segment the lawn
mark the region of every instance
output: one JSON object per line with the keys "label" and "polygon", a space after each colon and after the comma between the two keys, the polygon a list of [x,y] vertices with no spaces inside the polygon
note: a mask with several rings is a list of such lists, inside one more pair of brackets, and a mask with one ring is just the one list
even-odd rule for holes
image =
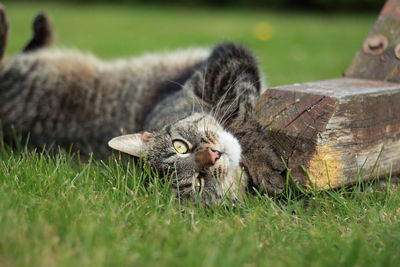
{"label": "lawn", "polygon": [[[82,164],[76,156],[63,153],[53,158],[42,152],[31,152],[23,148],[11,149],[0,142],[0,266],[279,266],[397,266],[400,260],[400,190],[389,183],[383,186],[375,181],[359,184],[351,188],[302,194],[289,188],[283,195],[271,198],[256,193],[250,194],[236,206],[217,206],[209,208],[177,201],[167,183],[162,183],[147,169],[112,158],[104,162],[93,160]],[[259,58],[271,86],[337,77],[345,70],[375,19],[375,14],[326,14],[299,12],[210,9],[142,6],[41,4],[18,4],[6,3],[11,29],[7,54],[12,55],[18,52],[30,36],[30,20],[37,11],[47,11],[53,20],[57,31],[56,45],[70,47],[92,52],[104,59],[134,55],[144,52],[179,48],[189,46],[209,46],[221,41],[232,40],[248,45]]]}

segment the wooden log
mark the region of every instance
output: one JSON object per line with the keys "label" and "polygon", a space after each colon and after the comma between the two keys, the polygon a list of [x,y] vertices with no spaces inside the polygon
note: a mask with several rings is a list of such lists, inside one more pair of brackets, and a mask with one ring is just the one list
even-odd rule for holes
{"label": "wooden log", "polygon": [[257,149],[258,144],[249,144],[250,148],[248,154],[244,153],[244,159],[259,158],[264,159],[266,165],[272,167],[260,171],[259,162],[248,161],[248,168],[256,185],[264,185],[268,192],[277,193],[281,191],[285,182],[283,177],[279,178],[278,174],[282,169],[277,162],[276,158],[271,160],[269,155],[278,154],[291,170],[294,180],[304,186],[312,186],[318,189],[327,189],[355,183],[359,179],[363,180],[382,175],[386,172],[400,173],[400,103],[400,42],[400,0],[388,0],[382,10],[378,19],[351,65],[344,74],[346,78],[277,87],[267,90],[258,102],[253,118],[254,132],[258,132],[260,142],[269,144],[272,149]]}
{"label": "wooden log", "polygon": [[346,77],[373,79],[394,82],[400,82],[400,0],[388,0],[384,6],[375,24],[363,44],[361,49],[356,55],[351,65],[345,73]]}
{"label": "wooden log", "polygon": [[268,135],[269,141],[275,149],[287,163],[292,172],[294,179],[303,186],[314,186],[318,189],[326,189],[354,183],[360,178],[364,180],[369,178],[383,175],[389,171],[400,172],[400,83],[395,83],[349,78],[339,78],[330,80],[278,87],[267,90],[260,98],[255,110],[254,117]]}

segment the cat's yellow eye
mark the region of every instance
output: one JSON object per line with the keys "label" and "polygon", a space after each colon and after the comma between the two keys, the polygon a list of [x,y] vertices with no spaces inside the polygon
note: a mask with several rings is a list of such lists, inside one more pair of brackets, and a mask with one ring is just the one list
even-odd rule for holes
{"label": "cat's yellow eye", "polygon": [[174,140],[173,143],[174,148],[178,153],[183,154],[187,153],[189,149],[188,150],[188,145],[184,142],[180,140]]}

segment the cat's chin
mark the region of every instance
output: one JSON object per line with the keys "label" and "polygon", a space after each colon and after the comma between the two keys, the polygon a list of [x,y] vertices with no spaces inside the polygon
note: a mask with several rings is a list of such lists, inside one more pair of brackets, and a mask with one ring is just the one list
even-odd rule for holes
{"label": "cat's chin", "polygon": [[226,131],[221,131],[218,133],[220,141],[222,145],[222,152],[228,156],[230,168],[235,168],[239,165],[241,157],[242,150],[239,141],[230,133]]}

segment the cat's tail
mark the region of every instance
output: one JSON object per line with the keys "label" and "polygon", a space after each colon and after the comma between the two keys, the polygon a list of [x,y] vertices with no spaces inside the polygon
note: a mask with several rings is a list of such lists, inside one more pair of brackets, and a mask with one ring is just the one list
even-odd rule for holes
{"label": "cat's tail", "polygon": [[50,46],[53,42],[53,29],[52,24],[47,14],[43,13],[38,13],[34,19],[32,26],[33,35],[31,39],[28,43],[23,50],[24,53],[34,51],[38,49]]}
{"label": "cat's tail", "polygon": [[4,6],[0,4],[0,61],[2,60],[4,55],[7,43],[8,34],[8,30],[9,26],[7,18],[5,12],[5,8]]}

